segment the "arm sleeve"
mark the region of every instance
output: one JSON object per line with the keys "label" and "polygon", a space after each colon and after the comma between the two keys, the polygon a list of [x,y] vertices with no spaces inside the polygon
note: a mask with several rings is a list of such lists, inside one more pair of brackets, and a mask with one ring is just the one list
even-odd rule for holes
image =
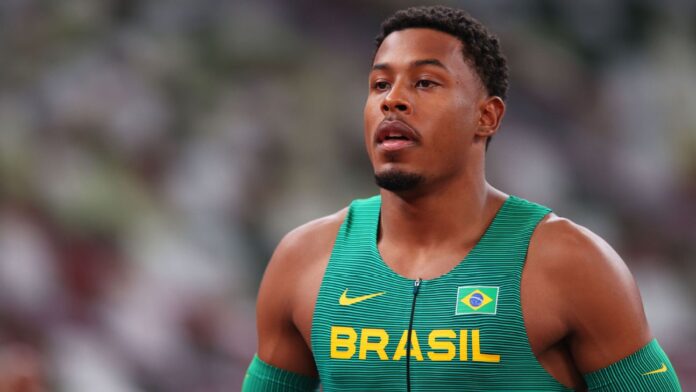
{"label": "arm sleeve", "polygon": [[584,375],[589,392],[617,392],[628,391],[643,392],[675,392],[682,391],[676,374],[667,356],[656,340],[652,341],[638,351],[607,367]]}
{"label": "arm sleeve", "polygon": [[255,355],[248,369],[242,385],[242,392],[303,392],[316,391],[319,384],[319,380],[311,377],[302,375],[278,368],[263,361]]}

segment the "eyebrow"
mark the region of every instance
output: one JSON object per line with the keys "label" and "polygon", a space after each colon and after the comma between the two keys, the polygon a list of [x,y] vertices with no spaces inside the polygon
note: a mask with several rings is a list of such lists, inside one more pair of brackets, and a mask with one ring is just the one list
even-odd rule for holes
{"label": "eyebrow", "polygon": [[[442,63],[438,60],[433,58],[424,59],[412,61],[409,65],[409,68],[415,68],[430,65],[436,66],[448,71],[449,71],[447,67]],[[392,67],[387,63],[379,63],[373,65],[372,70],[388,70]]]}

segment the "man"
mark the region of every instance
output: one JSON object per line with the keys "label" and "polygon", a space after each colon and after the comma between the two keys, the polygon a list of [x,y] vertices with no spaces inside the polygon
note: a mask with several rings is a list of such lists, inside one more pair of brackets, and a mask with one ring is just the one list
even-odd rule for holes
{"label": "man", "polygon": [[365,142],[381,195],[352,203],[347,209],[297,228],[282,239],[267,268],[258,296],[259,347],[243,385],[243,391],[315,390],[320,380],[323,390],[516,391],[680,391],[673,367],[648,328],[637,286],[622,260],[604,241],[586,229],[553,214],[546,208],[501,192],[486,183],[484,165],[486,146],[499,127],[505,110],[507,68],[496,38],[465,12],[437,6],[413,8],[398,12],[383,23],[369,78],[370,86],[364,112]]}

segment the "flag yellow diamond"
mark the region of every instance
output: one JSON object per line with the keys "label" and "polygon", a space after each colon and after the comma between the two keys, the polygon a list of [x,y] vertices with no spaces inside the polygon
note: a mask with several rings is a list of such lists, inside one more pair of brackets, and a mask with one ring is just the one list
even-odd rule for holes
{"label": "flag yellow diamond", "polygon": [[474,310],[477,310],[493,301],[493,299],[488,296],[484,293],[479,290],[475,290],[460,300],[461,302],[468,307]]}

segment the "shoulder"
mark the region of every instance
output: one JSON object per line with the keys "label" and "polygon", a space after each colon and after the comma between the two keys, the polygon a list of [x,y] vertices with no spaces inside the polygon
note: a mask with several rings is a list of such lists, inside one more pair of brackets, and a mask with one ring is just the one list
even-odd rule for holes
{"label": "shoulder", "polygon": [[539,225],[531,238],[528,257],[529,269],[534,275],[533,280],[554,296],[553,308],[557,316],[566,326],[570,348],[579,370],[585,372],[596,370],[630,354],[646,344],[651,338],[638,288],[629,269],[614,249],[602,238],[588,229],[567,219],[550,214]]}
{"label": "shoulder", "polygon": [[597,285],[591,282],[604,282],[611,281],[613,285],[624,286],[631,286],[633,282],[632,275],[624,262],[614,249],[602,238],[590,230],[570,220],[556,215],[552,213],[542,220],[534,232],[530,241],[529,256],[548,273],[568,284],[573,285],[586,280],[592,280],[583,284]]}
{"label": "shoulder", "polygon": [[290,273],[304,267],[308,267],[315,263],[320,262],[323,257],[330,255],[337,234],[346,216],[348,208],[344,208],[336,213],[310,221],[292,230],[283,237],[276,248],[267,269],[280,269],[285,273]]}
{"label": "shoulder", "polygon": [[311,287],[318,288],[331,253],[336,236],[347,213],[347,207],[336,213],[311,221],[296,228],[285,235],[278,244],[267,266],[259,289],[258,306],[265,308],[272,307],[278,310],[277,314],[283,314],[288,315],[293,310],[296,301],[304,301],[297,296],[298,291],[304,297]]}

